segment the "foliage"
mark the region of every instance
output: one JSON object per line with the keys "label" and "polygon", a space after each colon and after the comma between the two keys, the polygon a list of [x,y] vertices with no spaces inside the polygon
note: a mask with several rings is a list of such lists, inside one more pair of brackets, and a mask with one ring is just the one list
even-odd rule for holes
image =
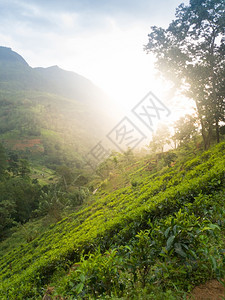
{"label": "foliage", "polygon": [[[5,250],[5,254],[0,260],[0,294],[2,299],[16,299],[37,298],[44,293],[44,288],[48,284],[55,286],[55,294],[76,297],[80,294],[86,297],[116,297],[142,294],[151,295],[152,291],[161,287],[159,293],[163,294],[166,290],[174,290],[174,283],[178,290],[188,291],[194,284],[209,277],[223,277],[224,259],[221,249],[225,249],[222,237],[224,229],[224,188],[224,175],[225,165],[224,156],[225,144],[222,143],[189,161],[179,163],[158,173],[143,172],[143,167],[139,167],[135,174],[145,174],[137,186],[129,186],[121,188],[104,196],[99,197],[97,192],[92,198],[92,202],[71,215],[52,225],[41,235],[9,252]],[[96,286],[96,296],[92,289]],[[69,269],[76,264],[74,271]]]}
{"label": "foliage", "polygon": [[215,128],[217,143],[220,139],[219,130],[220,122],[224,120],[224,81],[225,51],[224,45],[225,11],[225,5],[223,0],[202,0],[204,1],[193,0],[186,7],[183,3],[177,8],[175,18],[169,25],[167,29],[160,28],[153,26],[149,37],[149,41],[146,47],[146,51],[154,53],[157,59],[156,64],[161,73],[186,95],[195,101],[201,126],[204,143],[206,150],[213,138],[213,131]]}
{"label": "foliage", "polygon": [[153,136],[152,140],[149,145],[150,148],[152,152],[163,152],[164,148],[165,145],[169,145],[170,143],[170,133],[168,127],[165,125],[161,125],[157,130],[155,134],[153,134]]}
{"label": "foliage", "polygon": [[179,144],[186,144],[190,142],[195,136],[197,131],[196,117],[189,115],[185,115],[185,116],[180,118],[179,120],[175,122],[174,127],[175,133],[173,137],[173,139],[175,142],[175,144],[177,140]]}
{"label": "foliage", "polygon": [[0,145],[0,179],[1,177],[4,173],[6,169],[7,165],[7,160],[5,152],[5,150],[1,144]]}
{"label": "foliage", "polygon": [[[80,185],[88,180],[81,174],[77,175],[77,171],[73,171],[69,168],[65,166],[58,167],[58,179],[56,183],[41,185],[37,177],[37,171],[33,172],[34,167],[31,169],[30,163],[24,159],[20,159],[18,155],[12,151],[7,156],[4,149],[0,144],[0,213],[0,239],[5,238],[10,232],[11,228],[19,223],[23,224],[32,218],[48,215],[52,222],[59,221],[64,213],[84,203],[84,201],[89,197],[89,191],[87,187]],[[41,172],[43,172],[43,168],[41,168]]]}
{"label": "foliage", "polygon": [[85,256],[81,255],[81,261],[72,267],[76,269],[75,271],[71,271],[69,279],[66,282],[65,290],[63,290],[63,294],[73,296],[78,295],[83,298],[88,297],[86,296],[90,295],[95,298],[101,295],[110,295],[116,292],[118,296],[122,295],[123,290],[125,286],[121,277],[121,273],[123,268],[122,263],[122,257],[117,254],[117,250],[113,248],[113,250],[105,252],[103,256],[98,249],[96,253]]}

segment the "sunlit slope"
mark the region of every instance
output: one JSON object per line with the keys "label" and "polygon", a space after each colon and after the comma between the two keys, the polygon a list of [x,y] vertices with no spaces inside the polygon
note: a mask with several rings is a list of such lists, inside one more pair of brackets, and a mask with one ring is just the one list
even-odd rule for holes
{"label": "sunlit slope", "polygon": [[[101,131],[101,126],[96,120],[96,115],[90,112],[87,104],[66,98],[58,95],[35,91],[0,91],[0,140],[6,149],[16,151],[20,156],[25,156],[32,160],[42,160],[43,164],[72,164],[81,162],[81,153],[88,152],[98,137],[104,135]],[[90,122],[94,126],[90,128]]]}
{"label": "sunlit slope", "polygon": [[132,186],[120,189],[103,198],[95,197],[95,201],[88,207],[54,225],[46,232],[31,242],[23,245],[6,254],[0,261],[0,277],[1,281],[0,290],[1,299],[23,299],[40,295],[47,283],[51,281],[51,277],[58,268],[63,266],[67,268],[73,261],[78,261],[81,251],[93,251],[99,244],[102,249],[107,249],[113,244],[126,244],[137,232],[148,227],[148,220],[172,214],[189,203],[193,202],[197,196],[210,194],[225,186],[225,144],[224,142],[192,160],[166,169],[164,173],[159,176],[155,175],[145,176],[140,184],[136,188]]}
{"label": "sunlit slope", "polygon": [[81,168],[83,154],[87,152],[104,136],[114,123],[112,120],[113,113],[110,109],[110,99],[104,92],[90,81],[82,76],[73,72],[66,71],[56,66],[45,68],[31,68],[24,59],[17,53],[8,48],[0,46],[0,141],[8,151],[15,150],[20,157],[27,158],[31,161],[35,160],[39,163],[51,167],[64,164],[71,166]]}

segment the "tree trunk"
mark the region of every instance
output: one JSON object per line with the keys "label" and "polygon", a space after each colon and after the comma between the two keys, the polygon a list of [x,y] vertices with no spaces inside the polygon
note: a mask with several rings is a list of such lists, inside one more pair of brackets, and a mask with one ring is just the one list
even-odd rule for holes
{"label": "tree trunk", "polygon": [[201,117],[200,116],[201,129],[202,137],[204,145],[204,150],[207,150],[207,138],[205,128],[204,123]]}
{"label": "tree trunk", "polygon": [[216,137],[217,143],[220,143],[220,137],[219,126],[219,122],[217,118],[216,120]]}
{"label": "tree trunk", "polygon": [[207,141],[206,150],[208,150],[211,144],[212,136],[212,126],[210,123],[207,136]]}

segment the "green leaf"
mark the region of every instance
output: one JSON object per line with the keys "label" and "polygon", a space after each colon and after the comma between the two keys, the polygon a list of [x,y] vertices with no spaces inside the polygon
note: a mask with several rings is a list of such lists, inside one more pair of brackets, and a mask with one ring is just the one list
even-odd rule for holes
{"label": "green leaf", "polygon": [[84,284],[83,283],[79,283],[76,287],[76,291],[78,294],[81,293],[82,289],[83,291]]}
{"label": "green leaf", "polygon": [[213,230],[217,229],[220,230],[221,230],[219,226],[215,224],[210,224],[207,226]]}
{"label": "green leaf", "polygon": [[171,228],[172,227],[168,227],[164,233],[164,236],[167,238],[170,230]]}
{"label": "green leaf", "polygon": [[175,252],[179,255],[185,258],[187,257],[187,254],[183,251],[181,247],[177,247],[176,249],[175,247]]}
{"label": "green leaf", "polygon": [[197,258],[197,256],[195,252],[191,250],[189,250],[189,252],[196,260]]}
{"label": "green leaf", "polygon": [[167,241],[167,249],[169,250],[170,249],[175,238],[175,236],[173,235],[169,237]]}
{"label": "green leaf", "polygon": [[174,225],[173,229],[173,233],[176,234],[177,232],[177,225]]}
{"label": "green leaf", "polygon": [[210,259],[212,263],[212,267],[215,272],[217,268],[217,263],[214,257],[212,256],[211,255]]}
{"label": "green leaf", "polygon": [[79,276],[81,281],[84,282],[85,280],[85,276],[82,272],[80,275],[81,276]]}

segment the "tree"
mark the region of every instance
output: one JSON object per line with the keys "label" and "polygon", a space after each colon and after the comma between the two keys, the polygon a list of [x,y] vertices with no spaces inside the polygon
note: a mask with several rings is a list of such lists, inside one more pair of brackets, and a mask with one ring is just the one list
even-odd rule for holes
{"label": "tree", "polygon": [[15,204],[13,201],[5,200],[0,200],[0,242],[5,232],[8,228],[12,227],[15,222],[14,221],[13,217],[12,216],[14,212],[15,214]]}
{"label": "tree", "polygon": [[162,125],[157,129],[155,134],[153,134],[152,140],[149,145],[150,149],[154,152],[160,151],[161,152],[165,151],[164,150],[164,146],[170,144],[170,133],[168,128],[166,125]]}
{"label": "tree", "polygon": [[28,161],[24,159],[20,159],[19,162],[18,173],[21,177],[25,178],[29,178],[29,174],[31,173],[30,166]]}
{"label": "tree", "polygon": [[148,52],[154,53],[157,59],[156,66],[165,77],[173,82],[175,87],[179,90],[185,93],[189,97],[195,100],[199,119],[201,123],[201,128],[205,149],[209,148],[213,133],[214,127],[216,131],[217,142],[220,142],[219,128],[220,122],[224,121],[225,101],[224,103],[225,87],[225,39],[224,35],[225,31],[225,5],[224,0],[190,0],[189,7],[182,4],[178,7],[175,14],[176,18],[170,24],[167,29],[160,28],[153,26],[150,34],[148,35],[149,41],[145,49]]}
{"label": "tree", "polygon": [[29,179],[21,177],[11,177],[7,180],[6,180],[0,184],[0,203],[2,204],[6,200],[10,203],[14,210],[14,214],[11,214],[12,218],[17,222],[23,222],[21,223],[27,222],[30,218],[34,210],[38,208],[39,200],[41,189],[38,184],[32,184]]}
{"label": "tree", "polygon": [[188,114],[186,115],[175,122],[174,127],[175,133],[173,137],[173,138],[174,141],[176,145],[177,140],[179,144],[186,143],[188,143],[195,135],[197,131],[196,120],[196,118]]}
{"label": "tree", "polygon": [[177,156],[174,152],[170,151],[169,150],[166,154],[165,152],[164,158],[163,156],[164,161],[168,167],[171,167],[172,163],[174,163],[176,161],[177,157]]}
{"label": "tree", "polygon": [[10,152],[8,156],[9,156],[8,163],[9,163],[8,170],[10,172],[14,175],[12,176],[17,176],[19,171],[19,159],[17,154],[13,152]]}
{"label": "tree", "polygon": [[5,151],[2,145],[0,143],[0,178],[3,175],[6,169],[7,165],[7,159],[5,153]]}

